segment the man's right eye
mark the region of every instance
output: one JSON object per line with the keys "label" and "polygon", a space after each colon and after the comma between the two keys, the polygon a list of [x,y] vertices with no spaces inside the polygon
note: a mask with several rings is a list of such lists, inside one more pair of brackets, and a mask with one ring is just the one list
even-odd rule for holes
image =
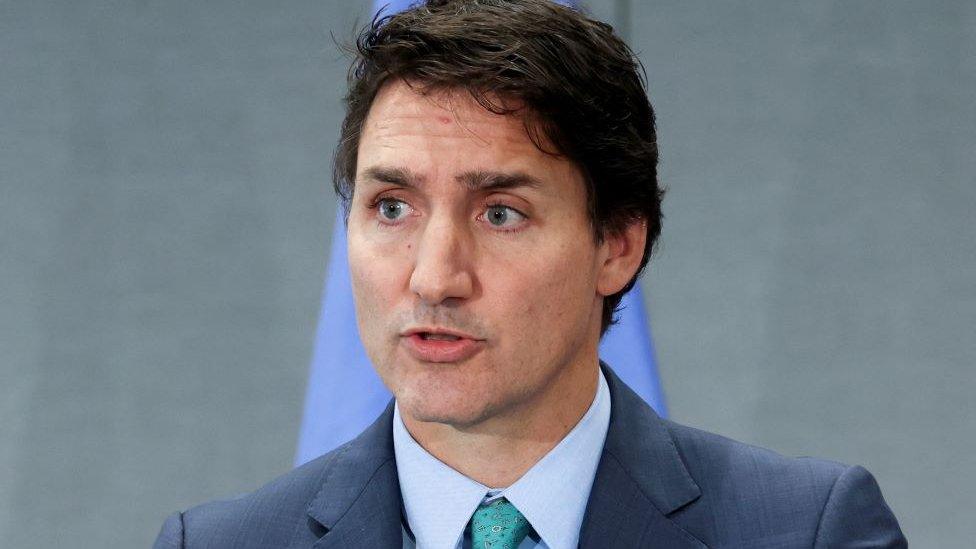
{"label": "man's right eye", "polygon": [[382,220],[387,222],[400,220],[410,213],[411,209],[409,205],[403,201],[391,198],[382,198],[377,203],[377,208]]}

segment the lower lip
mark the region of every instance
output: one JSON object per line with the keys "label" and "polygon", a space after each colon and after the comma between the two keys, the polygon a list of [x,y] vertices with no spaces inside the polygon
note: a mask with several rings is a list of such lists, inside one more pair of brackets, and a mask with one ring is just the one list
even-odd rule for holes
{"label": "lower lip", "polygon": [[465,338],[454,340],[424,339],[418,334],[401,337],[408,353],[416,359],[424,362],[443,363],[461,362],[471,357],[480,351],[484,345],[482,341]]}

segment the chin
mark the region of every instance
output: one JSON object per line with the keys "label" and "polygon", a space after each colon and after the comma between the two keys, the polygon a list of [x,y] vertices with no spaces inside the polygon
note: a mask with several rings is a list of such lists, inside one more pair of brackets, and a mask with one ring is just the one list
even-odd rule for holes
{"label": "chin", "polygon": [[[415,421],[437,423],[463,428],[480,422],[490,415],[491,406],[484,402],[478,402],[473,399],[471,393],[463,392],[446,391],[441,388],[427,386],[398,391],[397,400],[401,413],[406,414]],[[476,391],[474,395],[484,397],[483,393],[479,395]]]}

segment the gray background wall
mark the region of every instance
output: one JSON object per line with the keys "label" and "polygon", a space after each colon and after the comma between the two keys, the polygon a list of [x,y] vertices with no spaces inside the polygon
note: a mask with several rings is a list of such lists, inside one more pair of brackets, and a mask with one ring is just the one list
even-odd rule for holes
{"label": "gray background wall", "polygon": [[[0,0],[0,534],[4,547],[148,547],[165,514],[200,501],[244,492],[291,467],[333,216],[328,179],[346,63],[333,47],[329,32],[345,37],[367,8],[353,1],[253,2]],[[662,246],[644,282],[672,417],[687,423],[791,454],[827,456],[866,466],[875,473],[914,547],[970,546],[975,512],[976,394],[976,240],[971,222],[976,201],[976,6],[968,1],[753,2],[590,2],[595,15],[621,24],[647,67],[651,98],[658,110],[663,180],[670,188]]]}

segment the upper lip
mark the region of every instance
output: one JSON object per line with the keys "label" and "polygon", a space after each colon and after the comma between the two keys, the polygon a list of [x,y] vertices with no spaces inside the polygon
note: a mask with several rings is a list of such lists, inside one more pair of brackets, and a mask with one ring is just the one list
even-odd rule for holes
{"label": "upper lip", "polygon": [[479,340],[479,338],[467,333],[457,330],[439,327],[430,327],[423,326],[406,329],[401,335],[407,337],[417,334],[423,333],[434,334],[449,335],[464,339]]}

